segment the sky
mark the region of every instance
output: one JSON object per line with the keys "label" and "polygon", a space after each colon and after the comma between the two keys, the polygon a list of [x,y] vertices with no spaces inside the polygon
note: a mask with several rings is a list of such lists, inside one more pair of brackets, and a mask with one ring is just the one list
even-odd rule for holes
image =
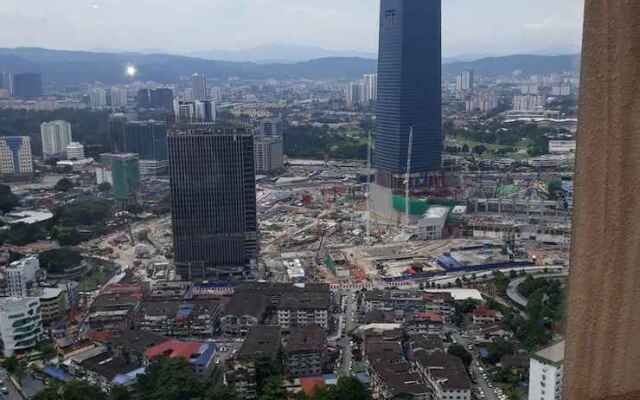
{"label": "sky", "polygon": [[[80,50],[96,49],[157,50],[175,53],[184,53],[192,51],[245,49],[274,43],[304,45],[336,50],[377,51],[379,0],[0,0],[0,47],[28,46]],[[443,53],[447,57],[468,54],[498,55],[520,53],[555,53],[580,50],[584,0],[443,0]]]}

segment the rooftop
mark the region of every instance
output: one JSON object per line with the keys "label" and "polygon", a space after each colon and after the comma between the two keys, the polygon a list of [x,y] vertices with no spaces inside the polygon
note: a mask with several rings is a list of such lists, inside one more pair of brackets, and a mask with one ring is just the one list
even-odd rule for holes
{"label": "rooftop", "polygon": [[258,355],[264,355],[275,356],[279,351],[281,343],[281,336],[280,327],[276,326],[259,326],[254,328],[249,332],[237,354],[238,359],[253,359]]}
{"label": "rooftop", "polygon": [[541,350],[534,354],[534,358],[546,363],[558,364],[564,362],[565,346],[565,342],[564,340],[553,345]]}
{"label": "rooftop", "polygon": [[326,340],[326,336],[324,330],[320,327],[316,325],[312,325],[299,328],[292,329],[287,339],[285,349],[288,353],[321,351],[325,348]]}

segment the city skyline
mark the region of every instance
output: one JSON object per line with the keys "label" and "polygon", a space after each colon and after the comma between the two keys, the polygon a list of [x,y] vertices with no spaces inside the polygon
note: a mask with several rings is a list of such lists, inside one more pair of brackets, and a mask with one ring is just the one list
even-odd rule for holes
{"label": "city skyline", "polygon": [[[58,1],[55,8],[43,3],[41,7],[26,7],[16,0],[9,0],[0,5],[0,23],[7,31],[0,39],[0,47],[18,47],[27,46],[79,50],[116,50],[153,51],[184,54],[216,50],[244,50],[276,43],[343,51],[376,53],[377,46],[378,5],[362,0],[354,0],[346,4],[333,0],[319,4],[307,1],[278,0],[248,0],[234,2],[190,0],[192,7],[185,6],[176,9],[174,3],[163,0],[154,2],[153,18],[139,20],[138,15],[148,15],[150,11],[144,3],[115,0],[96,0],[80,7],[69,0]],[[484,5],[480,7],[469,0],[450,0],[443,5],[443,52],[446,57],[465,55],[499,55],[517,53],[562,53],[578,51],[581,39],[583,3],[578,0],[567,0],[558,4],[551,0],[531,1],[519,0],[506,3],[499,0],[490,0],[496,6]],[[208,23],[199,23],[204,17]],[[33,30],[32,25],[42,29]],[[125,7],[129,12],[121,12]]]}

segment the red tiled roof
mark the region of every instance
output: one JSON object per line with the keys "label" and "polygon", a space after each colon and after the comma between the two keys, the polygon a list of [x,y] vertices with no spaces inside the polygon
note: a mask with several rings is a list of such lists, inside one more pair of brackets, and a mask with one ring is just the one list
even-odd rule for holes
{"label": "red tiled roof", "polygon": [[321,388],[325,386],[325,382],[324,378],[320,377],[306,377],[304,378],[300,378],[300,383],[305,394],[310,397],[314,395],[317,388]]}
{"label": "red tiled roof", "polygon": [[476,307],[473,312],[473,315],[477,317],[496,317],[496,311],[483,304]]}
{"label": "red tiled roof", "polygon": [[113,333],[109,331],[103,331],[92,330],[88,331],[87,336],[90,340],[98,342],[106,342],[110,340],[113,335]]}
{"label": "red tiled roof", "polygon": [[428,312],[416,312],[415,317],[421,319],[427,319],[434,322],[443,322],[443,318],[442,317],[439,313],[427,311]]}
{"label": "red tiled roof", "polygon": [[165,356],[172,358],[180,357],[189,360],[194,354],[198,354],[202,343],[194,342],[185,342],[173,339],[169,339],[155,346],[148,348],[145,352],[145,356],[150,359],[160,356]]}

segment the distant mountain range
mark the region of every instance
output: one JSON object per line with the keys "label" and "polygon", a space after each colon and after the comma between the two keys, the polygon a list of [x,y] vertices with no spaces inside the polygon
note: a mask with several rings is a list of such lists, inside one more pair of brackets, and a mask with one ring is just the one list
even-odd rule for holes
{"label": "distant mountain range", "polygon": [[183,55],[212,60],[243,62],[254,62],[262,64],[271,63],[297,63],[320,58],[350,58],[355,57],[360,58],[373,59],[377,58],[377,53],[351,50],[330,50],[319,47],[287,44],[267,44],[248,49],[234,50],[220,50],[198,51],[187,53]]}
{"label": "distant mountain range", "polygon": [[[352,57],[327,57],[292,63],[266,63],[225,61],[175,55],[157,54],[98,52],[52,50],[39,48],[0,48],[0,71],[19,72],[41,72],[46,83],[64,85],[98,81],[107,84],[125,83],[127,79],[124,73],[128,64],[136,65],[138,72],[138,79],[146,81],[175,82],[182,76],[187,76],[195,72],[205,73],[211,79],[222,79],[233,77],[248,79],[356,79],[366,73],[374,72],[378,66],[375,58]],[[516,55],[514,56],[485,58],[473,61],[455,62],[443,65],[443,74],[455,74],[465,69],[471,68],[483,75],[504,75],[520,69],[524,74],[540,74],[576,70],[579,63],[579,55],[552,56]]]}

